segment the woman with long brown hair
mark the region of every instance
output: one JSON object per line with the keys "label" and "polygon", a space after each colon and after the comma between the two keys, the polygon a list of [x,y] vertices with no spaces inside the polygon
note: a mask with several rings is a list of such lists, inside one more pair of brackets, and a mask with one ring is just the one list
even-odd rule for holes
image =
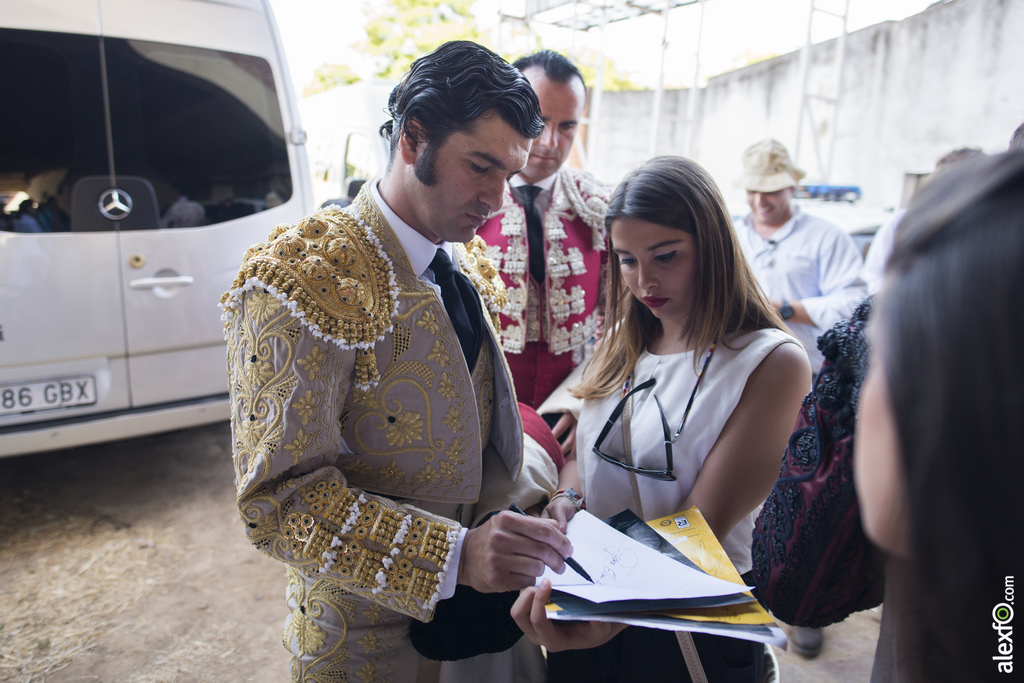
{"label": "woman with long brown hair", "polygon": [[[581,493],[589,511],[602,518],[628,508],[644,519],[654,519],[697,505],[741,573],[751,570],[750,543],[754,517],[775,480],[784,448],[811,377],[807,356],[763,295],[744,258],[719,189],[704,169],[688,159],[658,156],[631,173],[615,191],[606,218],[610,240],[607,276],[605,335],[575,392],[584,402],[577,430],[577,453],[561,471],[560,488],[574,491],[554,496],[544,513],[565,525],[581,504],[574,492]],[[530,639],[549,648],[549,678],[595,681],[687,680],[687,670],[675,635],[667,632],[591,622],[556,623],[547,621],[543,607],[551,591],[548,582],[523,592],[512,613]],[[717,680],[758,680],[764,653],[762,645],[696,634],[693,638],[703,666]],[[554,654],[561,650],[598,647],[594,651]]]}

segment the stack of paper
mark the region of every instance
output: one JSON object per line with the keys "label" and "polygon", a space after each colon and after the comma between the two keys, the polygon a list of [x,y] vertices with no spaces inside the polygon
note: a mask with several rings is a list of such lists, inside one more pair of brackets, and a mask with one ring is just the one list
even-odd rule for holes
{"label": "stack of paper", "polygon": [[605,523],[583,510],[570,521],[567,534],[574,547],[573,557],[594,579],[593,585],[568,568],[561,576],[549,570],[540,578],[550,579],[553,586],[552,601],[547,607],[550,619],[605,621],[669,630],[702,632],[785,646],[786,636],[770,616],[755,600],[698,509],[694,508],[645,523],[626,510]]}

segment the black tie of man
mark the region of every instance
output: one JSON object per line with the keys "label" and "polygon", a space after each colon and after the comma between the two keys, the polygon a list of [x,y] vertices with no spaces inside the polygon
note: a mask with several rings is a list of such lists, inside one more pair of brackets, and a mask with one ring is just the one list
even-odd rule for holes
{"label": "black tie of man", "polygon": [[540,212],[535,202],[537,196],[542,191],[541,187],[530,185],[519,186],[519,191],[523,200],[527,228],[529,257],[529,270],[534,280],[539,284],[544,283],[546,269],[545,265],[542,222]]}
{"label": "black tie of man", "polygon": [[450,259],[443,249],[438,249],[430,265],[436,283],[440,287],[444,306],[452,323],[471,373],[475,367],[483,337],[485,325],[477,291],[467,277],[460,272],[456,272]]}

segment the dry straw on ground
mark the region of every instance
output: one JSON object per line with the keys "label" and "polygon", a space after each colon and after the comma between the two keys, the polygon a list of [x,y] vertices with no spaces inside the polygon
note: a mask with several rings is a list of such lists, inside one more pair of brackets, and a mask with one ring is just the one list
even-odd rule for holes
{"label": "dry straw on ground", "polygon": [[89,650],[99,636],[125,626],[114,618],[137,602],[156,584],[172,573],[181,561],[182,553],[174,548],[155,546],[149,531],[96,514],[60,518],[32,495],[0,501],[0,681],[45,681],[46,676],[67,666],[74,658]]}

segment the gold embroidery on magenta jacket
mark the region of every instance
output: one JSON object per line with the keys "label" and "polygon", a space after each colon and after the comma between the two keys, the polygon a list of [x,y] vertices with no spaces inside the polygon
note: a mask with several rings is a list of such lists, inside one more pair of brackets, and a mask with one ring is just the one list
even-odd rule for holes
{"label": "gold embroidery on magenta jacket", "polygon": [[[410,269],[406,254],[366,192],[351,207],[322,209],[294,226],[280,226],[246,253],[239,275],[222,299],[228,355],[238,506],[252,544],[305,574],[321,578],[393,610],[423,620],[431,618],[461,526],[455,522],[392,499],[472,503],[479,497],[482,450],[491,441],[515,479],[521,462],[522,431],[507,370],[497,346],[496,318],[506,302],[504,288],[479,239],[454,249],[460,268],[474,283],[487,310],[490,342],[484,344],[472,377],[438,295]],[[295,622],[293,633],[305,647],[316,643],[317,633],[307,624]]]}

